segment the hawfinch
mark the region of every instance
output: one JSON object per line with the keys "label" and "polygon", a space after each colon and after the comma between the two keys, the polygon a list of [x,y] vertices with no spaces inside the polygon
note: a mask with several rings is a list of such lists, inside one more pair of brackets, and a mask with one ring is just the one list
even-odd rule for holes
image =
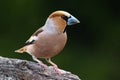
{"label": "hawfinch", "polygon": [[26,41],[25,46],[24,46],[21,48],[15,51],[16,52],[21,53],[26,52],[31,55],[34,61],[36,61],[44,67],[48,67],[46,65],[41,62],[38,58],[42,58],[46,59],[46,61],[52,65],[55,71],[59,74],[60,74],[60,72],[56,64],[51,61],[51,58],[56,55],[63,49],[65,45],[67,40],[66,27],[66,26],[73,25],[81,22],[69,13],[64,11],[56,11],[51,14],[50,14],[45,23],[44,26],[41,27]]}

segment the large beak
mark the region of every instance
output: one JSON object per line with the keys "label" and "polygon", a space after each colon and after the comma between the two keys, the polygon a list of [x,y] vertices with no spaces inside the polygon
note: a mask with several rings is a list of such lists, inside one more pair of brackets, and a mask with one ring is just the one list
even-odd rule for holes
{"label": "large beak", "polygon": [[78,19],[71,15],[68,19],[67,24],[68,25],[73,25],[81,22],[78,20]]}

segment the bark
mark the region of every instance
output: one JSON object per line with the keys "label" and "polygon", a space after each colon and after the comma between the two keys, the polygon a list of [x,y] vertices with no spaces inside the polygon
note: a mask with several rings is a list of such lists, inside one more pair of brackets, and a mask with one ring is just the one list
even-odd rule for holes
{"label": "bark", "polygon": [[63,70],[60,69],[60,70],[62,74],[60,75],[56,74],[56,73],[53,68],[54,67],[50,66],[45,69],[40,65],[34,62],[29,61],[25,60],[15,59],[0,57],[0,80],[80,80],[80,78],[76,75],[75,75],[70,72]]}

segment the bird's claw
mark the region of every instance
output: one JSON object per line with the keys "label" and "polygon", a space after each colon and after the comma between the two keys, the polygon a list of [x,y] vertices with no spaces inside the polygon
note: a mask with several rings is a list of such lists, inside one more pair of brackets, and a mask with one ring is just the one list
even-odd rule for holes
{"label": "bird's claw", "polygon": [[47,68],[47,65],[44,64],[40,62],[37,63],[42,66],[44,70]]}
{"label": "bird's claw", "polygon": [[58,67],[57,66],[53,66],[53,68],[58,75],[59,75],[60,77],[61,73]]}

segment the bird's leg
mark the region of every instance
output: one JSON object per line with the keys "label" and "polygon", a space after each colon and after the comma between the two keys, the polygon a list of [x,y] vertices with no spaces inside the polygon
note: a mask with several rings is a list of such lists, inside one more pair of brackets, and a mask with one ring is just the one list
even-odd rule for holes
{"label": "bird's leg", "polygon": [[51,61],[51,58],[46,58],[46,61],[52,65],[55,71],[56,71],[58,75],[61,75],[61,73],[57,65]]}
{"label": "bird's leg", "polygon": [[44,69],[48,66],[46,65],[41,61],[34,56],[32,56],[33,60],[37,62],[38,62]]}

